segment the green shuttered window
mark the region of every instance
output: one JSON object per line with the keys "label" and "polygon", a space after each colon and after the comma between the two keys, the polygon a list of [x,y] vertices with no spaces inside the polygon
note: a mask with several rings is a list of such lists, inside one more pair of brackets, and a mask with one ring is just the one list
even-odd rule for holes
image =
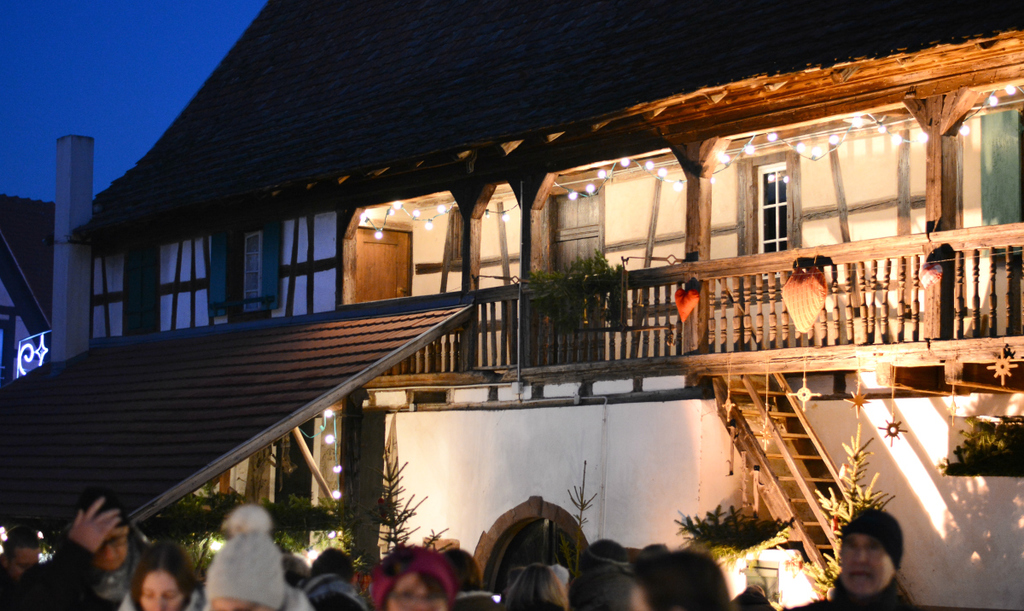
{"label": "green shuttered window", "polygon": [[1021,118],[1018,110],[1010,110],[981,116],[981,203],[983,224],[988,225],[1014,223],[1022,221],[1021,202]]}
{"label": "green shuttered window", "polygon": [[125,275],[124,329],[126,334],[156,331],[158,321],[158,252],[156,247],[147,249],[131,251],[127,255]]}
{"label": "green shuttered window", "polygon": [[[234,248],[232,236],[227,233],[219,233],[211,236],[210,255],[209,311],[211,316],[222,316],[228,314],[229,307],[239,311],[272,310],[278,307],[280,250],[280,223],[267,223],[256,235],[261,235],[259,240],[245,240],[245,236],[254,236],[253,232],[237,235],[238,249]],[[258,256],[245,245],[259,244],[258,295],[253,297],[252,287],[247,285],[246,270],[256,269],[251,265],[245,265],[247,257]],[[235,283],[228,275],[236,271],[242,275]],[[237,285],[238,290],[231,289]]]}

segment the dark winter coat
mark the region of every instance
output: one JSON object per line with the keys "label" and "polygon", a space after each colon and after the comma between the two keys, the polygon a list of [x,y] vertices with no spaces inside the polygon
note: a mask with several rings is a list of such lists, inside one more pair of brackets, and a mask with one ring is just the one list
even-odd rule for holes
{"label": "dark winter coat", "polygon": [[629,565],[612,562],[606,562],[584,573],[574,580],[569,589],[570,607],[575,611],[631,611],[631,595],[634,579]]}
{"label": "dark winter coat", "polygon": [[806,606],[795,609],[790,611],[918,611],[915,607],[905,604],[899,598],[895,579],[887,588],[880,593],[876,599],[864,605],[858,604],[851,600],[842,585],[841,581],[837,581],[832,600],[819,601]]}
{"label": "dark winter coat", "polygon": [[733,600],[736,607],[739,611],[774,611],[774,608],[766,596],[756,589],[749,587]]}
{"label": "dark winter coat", "polygon": [[[116,611],[123,600],[123,595],[112,601],[100,597],[96,592],[98,578],[109,577],[113,575],[100,573],[92,567],[93,553],[70,540],[66,540],[50,561],[37,565],[25,573],[20,580],[14,608],[18,611]],[[132,575],[145,543],[133,533],[129,538],[130,548],[124,564],[116,573],[120,589],[127,593]]]}

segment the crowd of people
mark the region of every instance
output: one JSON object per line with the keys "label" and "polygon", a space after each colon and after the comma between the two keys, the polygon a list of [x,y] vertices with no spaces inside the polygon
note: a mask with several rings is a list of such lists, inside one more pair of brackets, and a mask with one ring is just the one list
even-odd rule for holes
{"label": "crowd of people", "polygon": [[[210,563],[204,583],[199,583],[188,554],[175,542],[150,543],[127,522],[124,510],[110,490],[91,489],[83,493],[63,543],[49,561],[39,564],[39,541],[35,532],[20,526],[7,531],[0,562],[0,611],[371,611],[456,611],[767,611],[773,608],[761,589],[753,586],[732,600],[722,570],[710,556],[695,550],[670,551],[664,544],[645,547],[631,562],[626,549],[612,540],[595,541],[580,554],[579,575],[572,580],[566,568],[536,563],[509,571],[507,587],[499,595],[486,590],[474,556],[457,549],[440,552],[418,547],[397,547],[374,568],[367,598],[354,586],[355,573],[351,559],[341,549],[326,549],[309,567],[273,543],[271,518],[263,508],[251,504],[236,509],[224,523],[225,543]],[[894,576],[903,555],[902,533],[896,520],[885,512],[866,510],[841,531],[841,574],[830,597],[802,608],[807,611],[859,610],[876,609],[896,611],[911,609],[899,600]]]}

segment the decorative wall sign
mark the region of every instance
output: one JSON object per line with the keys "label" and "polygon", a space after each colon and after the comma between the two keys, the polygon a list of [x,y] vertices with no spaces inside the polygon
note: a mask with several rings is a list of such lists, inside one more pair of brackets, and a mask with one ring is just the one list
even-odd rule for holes
{"label": "decorative wall sign", "polygon": [[46,362],[46,356],[49,351],[47,344],[49,341],[50,330],[45,332],[31,336],[20,341],[19,344],[15,376],[17,378],[25,375],[30,371],[42,365]]}

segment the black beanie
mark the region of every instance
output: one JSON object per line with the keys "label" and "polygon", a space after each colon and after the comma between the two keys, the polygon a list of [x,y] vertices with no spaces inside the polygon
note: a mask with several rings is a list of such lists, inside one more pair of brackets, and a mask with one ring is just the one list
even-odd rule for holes
{"label": "black beanie", "polygon": [[76,510],[80,510],[85,513],[93,503],[100,497],[104,498],[103,504],[97,514],[102,513],[111,509],[116,509],[120,510],[120,518],[117,526],[128,525],[127,516],[124,508],[117,496],[111,489],[98,486],[91,486],[84,489],[79,498],[76,504]]}
{"label": "black beanie", "polygon": [[602,565],[610,563],[624,564],[628,562],[628,554],[624,547],[617,542],[607,539],[601,539],[589,545],[581,554],[579,567],[581,571],[585,572]]}
{"label": "black beanie", "polygon": [[892,560],[895,568],[899,568],[903,551],[903,539],[901,529],[896,519],[883,511],[872,509],[867,509],[842,529],[842,538],[855,533],[867,535],[879,541]]}

